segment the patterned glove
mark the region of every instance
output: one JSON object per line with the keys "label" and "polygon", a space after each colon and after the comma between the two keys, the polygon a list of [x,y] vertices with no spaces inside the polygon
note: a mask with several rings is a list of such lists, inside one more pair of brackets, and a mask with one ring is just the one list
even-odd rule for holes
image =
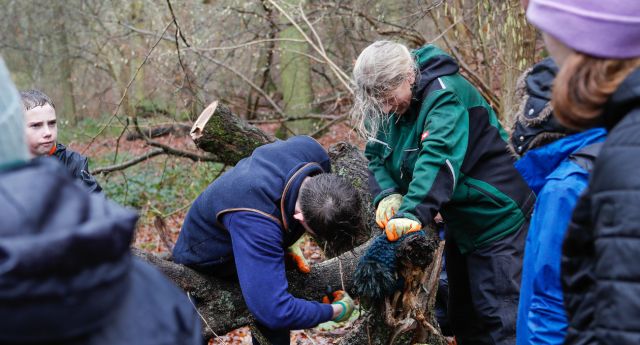
{"label": "patterned glove", "polygon": [[284,254],[285,262],[285,270],[292,270],[297,268],[299,272],[306,274],[310,273],[310,269],[308,264],[299,246],[299,245],[303,240],[303,236],[299,240],[290,247],[285,250],[285,256]]}
{"label": "patterned glove", "polygon": [[416,217],[409,213],[405,213],[401,214],[397,214],[388,221],[386,225],[386,234],[389,241],[395,242],[404,235],[408,233],[415,232],[421,230],[421,223]]}
{"label": "patterned glove", "polygon": [[381,200],[376,211],[376,221],[379,226],[384,229],[386,225],[389,220],[399,209],[403,200],[403,196],[399,194],[390,194]]}
{"label": "patterned glove", "polygon": [[[340,290],[332,293],[334,298],[331,304],[339,304],[343,306],[343,311],[336,319],[330,320],[336,322],[343,322],[349,320],[349,319],[355,308],[355,304],[349,295],[344,291]],[[326,295],[323,299],[323,303],[330,303],[329,299]]]}

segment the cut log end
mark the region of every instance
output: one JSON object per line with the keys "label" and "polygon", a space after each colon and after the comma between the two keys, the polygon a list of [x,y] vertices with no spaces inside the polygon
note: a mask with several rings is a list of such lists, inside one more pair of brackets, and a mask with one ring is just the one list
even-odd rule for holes
{"label": "cut log end", "polygon": [[205,126],[211,117],[215,112],[218,106],[218,101],[214,101],[202,112],[191,129],[190,134],[193,140],[199,139],[203,135],[203,131]]}

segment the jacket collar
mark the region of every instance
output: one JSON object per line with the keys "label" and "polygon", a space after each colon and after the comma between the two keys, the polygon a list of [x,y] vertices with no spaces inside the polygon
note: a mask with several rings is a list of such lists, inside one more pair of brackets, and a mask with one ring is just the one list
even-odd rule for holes
{"label": "jacket collar", "polygon": [[625,116],[635,107],[639,107],[640,101],[640,68],[638,68],[627,76],[612,95],[607,103],[603,112],[603,116],[605,127],[610,130]]}
{"label": "jacket collar", "polygon": [[547,178],[551,173],[573,153],[590,144],[606,140],[606,130],[603,128],[595,128],[587,131],[569,136],[542,147],[527,152],[522,159],[514,163],[515,166],[530,187],[537,195],[547,182]]}
{"label": "jacket collar", "polygon": [[280,208],[282,216],[282,224],[285,234],[284,241],[286,245],[289,239],[299,237],[298,234],[302,235],[305,230],[301,225],[300,222],[293,217],[295,213],[295,205],[298,198],[301,185],[306,177],[316,175],[325,172],[319,163],[311,162],[313,163],[302,164],[294,168],[287,178],[287,182],[280,201]]}
{"label": "jacket collar", "polygon": [[62,152],[66,150],[66,146],[58,142],[57,141],[54,145],[54,146],[49,154],[46,155],[48,156],[57,155]]}

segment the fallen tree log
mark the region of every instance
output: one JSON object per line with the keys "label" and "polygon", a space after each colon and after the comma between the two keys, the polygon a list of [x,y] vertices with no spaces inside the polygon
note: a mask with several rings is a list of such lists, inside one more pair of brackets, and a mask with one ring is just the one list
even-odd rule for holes
{"label": "fallen tree log", "polygon": [[213,153],[217,156],[220,162],[229,165],[234,165],[243,158],[250,156],[253,151],[258,147],[268,143],[274,142],[278,139],[264,132],[260,129],[243,121],[243,120],[231,113],[229,109],[217,101],[215,101],[205,109],[196,121],[190,132],[191,136],[197,147],[207,152]]}
{"label": "fallen tree log", "polygon": [[[343,338],[342,344],[356,345],[375,344],[407,344],[429,340],[433,344],[442,344],[441,339],[430,335],[437,333],[439,328],[434,321],[433,304],[441,263],[436,250],[439,239],[434,227],[428,225],[423,228],[428,235],[402,245],[398,252],[402,252],[397,263],[409,283],[393,297],[394,301],[374,301],[361,326],[355,328]],[[367,162],[361,149],[347,142],[341,142],[328,149],[332,164],[332,172],[352,183],[361,195],[367,220],[364,232],[356,235],[358,247],[337,257],[312,266],[309,274],[304,275],[297,272],[288,272],[289,292],[297,298],[320,301],[328,284],[335,290],[344,289],[357,299],[353,283],[353,277],[359,261],[373,241],[382,231],[375,223],[375,212],[369,190]],[[194,297],[199,311],[205,322],[203,333],[205,337],[224,334],[232,330],[249,324],[254,319],[245,304],[238,282],[213,277],[156,257],[134,248],[134,254],[156,266],[178,285]],[[258,128],[245,123],[225,107],[214,102],[203,113],[192,128],[191,135],[199,148],[217,155],[225,163],[234,164],[241,159],[250,155],[257,147],[278,140]]]}

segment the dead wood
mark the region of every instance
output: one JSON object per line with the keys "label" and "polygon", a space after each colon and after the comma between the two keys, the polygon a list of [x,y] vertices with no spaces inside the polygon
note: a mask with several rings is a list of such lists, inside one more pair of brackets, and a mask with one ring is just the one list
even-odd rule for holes
{"label": "dead wood", "polygon": [[[440,337],[431,335],[439,330],[434,317],[433,308],[441,264],[441,254],[438,237],[433,227],[425,226],[427,237],[420,236],[399,246],[397,266],[406,279],[405,287],[385,301],[375,301],[364,317],[363,323],[344,336],[340,343],[352,345],[379,344],[407,344],[418,341],[440,344]],[[368,163],[361,149],[347,142],[340,142],[328,149],[333,173],[344,178],[355,186],[363,201],[367,226],[364,233],[356,234],[357,248],[340,256],[312,266],[309,274],[304,275],[295,271],[287,272],[289,291],[294,297],[318,301],[322,300],[327,284],[337,291],[343,288],[357,299],[353,277],[359,261],[374,240],[383,231],[375,224],[375,213],[368,183]],[[197,272],[187,267],[163,260],[133,247],[133,254],[156,266],[181,288],[191,294],[196,300],[198,309],[207,325],[203,325],[204,337],[213,337],[213,331],[220,335],[249,324],[253,319],[245,304],[238,281],[217,278]],[[192,129],[191,134],[199,148],[222,157],[221,161],[232,165],[251,154],[256,147],[278,140],[254,126],[246,124],[221,104],[212,104],[203,113]],[[160,231],[162,224],[157,224]]]}
{"label": "dead wood", "polygon": [[175,244],[170,236],[170,232],[168,228],[166,223],[162,217],[156,216],[154,219],[154,224],[157,231],[161,239],[171,254],[175,246]]}
{"label": "dead wood", "polygon": [[125,140],[130,141],[141,139],[145,139],[144,135],[149,138],[153,138],[165,136],[171,134],[173,134],[180,137],[187,136],[190,130],[190,126],[182,124],[176,124],[174,125],[164,126],[146,129],[142,130],[144,136],[139,133],[128,133]]}
{"label": "dead wood", "polygon": [[191,130],[191,135],[197,147],[207,152],[215,154],[220,162],[230,165],[234,165],[241,159],[249,156],[256,148],[265,144],[275,142],[277,139],[258,128],[245,122],[235,115],[231,113],[229,109],[216,101],[206,108],[200,116]]}

